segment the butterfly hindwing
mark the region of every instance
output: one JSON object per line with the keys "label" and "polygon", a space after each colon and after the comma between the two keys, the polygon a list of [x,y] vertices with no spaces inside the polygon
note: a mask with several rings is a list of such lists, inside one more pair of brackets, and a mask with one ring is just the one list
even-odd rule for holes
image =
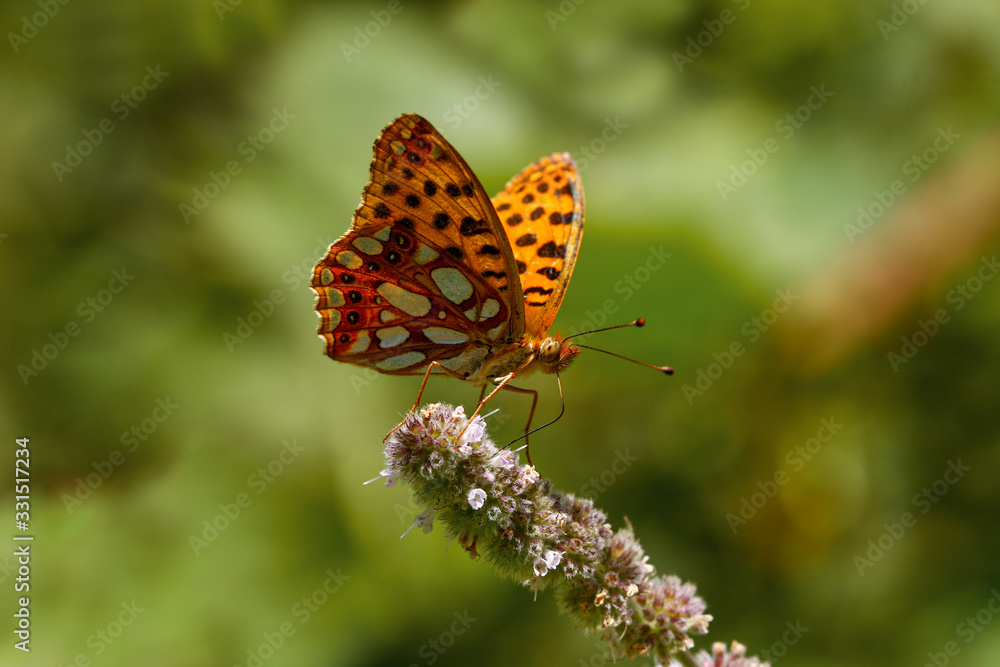
{"label": "butterfly hindwing", "polygon": [[524,330],[523,298],[511,249],[494,210],[479,181],[460,155],[423,117],[405,114],[386,127],[375,143],[370,182],[365,189],[350,230],[330,248],[314,269],[312,286],[317,295],[316,308],[321,318],[319,333],[325,340],[327,354],[337,360],[368,366],[385,373],[407,374],[419,372],[434,360],[461,374],[477,366],[486,356],[491,345],[519,338]]}
{"label": "butterfly hindwing", "polygon": [[584,201],[582,185],[575,163],[569,153],[556,153],[536,161],[512,179],[492,201],[505,230],[512,249],[525,303],[525,324],[527,332],[536,336],[545,336],[554,320],[569,283],[579,250],[584,224]]}

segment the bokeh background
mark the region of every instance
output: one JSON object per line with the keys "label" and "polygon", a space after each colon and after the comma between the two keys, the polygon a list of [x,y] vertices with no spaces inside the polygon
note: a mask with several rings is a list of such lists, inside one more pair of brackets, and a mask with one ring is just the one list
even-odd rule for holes
{"label": "bokeh background", "polygon": [[[399,537],[417,514],[404,487],[362,486],[381,469],[381,441],[416,395],[419,379],[371,375],[323,356],[306,278],[326,246],[346,230],[367,178],[372,141],[400,112],[422,113],[460,150],[491,193],[526,164],[551,151],[572,151],[580,164],[587,197],[587,234],[556,328],[565,332],[646,316],[647,327],[590,336],[589,343],[678,369],[673,379],[598,353],[584,353],[565,375],[566,417],[533,439],[533,459],[559,489],[591,494],[617,527],[628,517],[658,569],[695,582],[716,620],[698,646],[737,639],[755,653],[786,665],[996,665],[1000,651],[998,428],[1000,161],[1000,8],[992,0],[771,2],[757,1],[329,2],[256,0],[16,2],[0,6],[0,267],[4,508],[12,516],[14,438],[29,436],[32,450],[32,652],[26,656],[4,640],[0,662],[12,665],[602,665],[597,644],[557,615],[552,599],[499,579],[436,530]],[[528,401],[514,394],[497,400],[492,435],[504,443],[523,425]],[[478,391],[444,378],[431,383],[427,399],[472,404]],[[559,411],[554,378],[539,376],[540,419]],[[6,609],[13,610],[14,563],[5,548],[0,572]]]}

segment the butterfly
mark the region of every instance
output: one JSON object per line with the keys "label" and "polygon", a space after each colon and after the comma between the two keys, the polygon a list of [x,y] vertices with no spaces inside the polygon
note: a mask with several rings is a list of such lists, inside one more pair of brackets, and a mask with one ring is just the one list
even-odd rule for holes
{"label": "butterfly", "polygon": [[[315,308],[320,318],[318,330],[330,358],[395,375],[425,374],[414,410],[432,373],[449,375],[482,388],[478,410],[501,388],[534,395],[526,435],[537,403],[537,392],[508,384],[535,371],[558,374],[567,368],[581,350],[550,330],[566,292],[578,256],[584,225],[584,193],[576,165],[570,153],[554,153],[527,166],[491,200],[471,168],[452,145],[426,119],[407,113],[388,125],[375,142],[370,177],[348,232],[331,245],[312,273],[311,286],[316,295]],[[494,390],[484,399],[487,387]]]}

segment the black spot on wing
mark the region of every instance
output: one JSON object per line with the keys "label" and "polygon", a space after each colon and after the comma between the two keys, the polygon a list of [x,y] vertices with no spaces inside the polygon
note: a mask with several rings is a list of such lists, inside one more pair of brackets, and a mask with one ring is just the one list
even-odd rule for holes
{"label": "black spot on wing", "polygon": [[471,217],[467,216],[461,220],[460,231],[461,235],[468,237],[474,236],[480,234],[484,234],[489,233],[489,229],[483,220],[475,220]]}
{"label": "black spot on wing", "polygon": [[551,280],[556,280],[562,272],[554,267],[546,267],[535,272],[542,275]]}
{"label": "black spot on wing", "polygon": [[538,257],[555,258],[564,258],[565,254],[565,245],[558,245],[553,241],[549,241],[538,248],[537,253]]}

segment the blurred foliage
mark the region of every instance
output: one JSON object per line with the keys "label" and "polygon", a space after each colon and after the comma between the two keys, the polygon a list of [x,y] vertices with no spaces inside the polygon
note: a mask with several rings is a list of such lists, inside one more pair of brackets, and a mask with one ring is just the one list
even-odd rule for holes
{"label": "blurred foliage", "polygon": [[[0,291],[3,297],[0,410],[7,440],[32,438],[33,636],[30,657],[3,645],[3,664],[187,665],[316,665],[604,664],[592,642],[569,627],[549,599],[500,581],[437,532],[398,538],[415,516],[405,489],[360,485],[381,470],[381,439],[412,401],[420,379],[374,376],[323,357],[306,280],[323,249],[346,229],[366,178],[373,138],[400,112],[421,112],[457,146],[491,193],[527,163],[551,151],[571,150],[584,167],[588,233],[556,328],[576,331],[602,311],[610,324],[645,315],[648,327],[593,336],[589,343],[678,369],[672,380],[601,354],[585,352],[565,375],[567,416],[533,440],[533,459],[559,489],[591,491],[617,527],[628,517],[657,567],[697,582],[716,619],[706,642],[737,640],[788,665],[923,664],[954,642],[954,665],[996,665],[1000,628],[987,604],[1000,595],[997,383],[1000,291],[990,268],[1000,221],[1000,11],[988,0],[808,3],[737,0],[670,2],[329,2],[258,0],[16,1],[0,6],[7,46],[0,51]],[[516,436],[527,411],[524,396],[498,399],[495,440]],[[438,378],[425,398],[472,404],[477,390]],[[541,390],[540,418],[559,411],[551,377],[526,382]],[[191,547],[208,521],[230,526],[203,547]],[[768,312],[781,289],[797,297],[785,313]],[[247,339],[231,339],[257,310],[265,312]],[[658,271],[645,269],[652,248],[672,254]],[[826,442],[815,441],[825,418],[843,426]],[[124,629],[114,624],[132,601],[141,610]],[[0,571],[7,600],[14,576],[9,555]],[[742,525],[731,521],[744,504],[763,500]],[[916,521],[896,539],[891,532],[907,511]],[[625,453],[635,461],[621,473],[611,466]],[[719,184],[739,181],[746,182],[723,198]],[[795,469],[796,447],[814,449]],[[788,624],[809,628],[801,638],[786,633]],[[958,138],[934,148],[940,130]],[[970,469],[948,478],[949,461]],[[786,114],[801,115],[789,136]],[[859,206],[872,220],[859,229]],[[475,622],[452,626],[465,611]]]}

